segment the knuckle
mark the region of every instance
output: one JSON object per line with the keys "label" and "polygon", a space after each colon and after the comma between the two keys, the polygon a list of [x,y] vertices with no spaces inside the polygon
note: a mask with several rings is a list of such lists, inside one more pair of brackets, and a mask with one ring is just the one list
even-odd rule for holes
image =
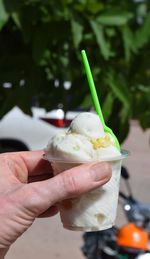
{"label": "knuckle", "polygon": [[66,196],[71,197],[75,196],[75,195],[79,194],[79,188],[77,182],[75,178],[72,174],[66,172],[65,174],[62,174],[63,185],[66,193]]}

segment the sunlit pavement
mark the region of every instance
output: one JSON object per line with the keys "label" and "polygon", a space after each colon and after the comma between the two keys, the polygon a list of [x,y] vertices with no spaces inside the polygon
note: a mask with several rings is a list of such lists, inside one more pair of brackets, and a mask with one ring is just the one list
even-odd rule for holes
{"label": "sunlit pavement", "polygon": [[[82,233],[69,231],[63,229],[60,222],[58,215],[57,217],[46,219],[40,219],[36,220],[32,227],[20,238],[17,241],[11,248],[6,257],[8,259],[53,259],[57,258],[64,259],[82,259],[84,258],[80,250],[82,243]],[[134,121],[131,128],[130,133],[126,141],[122,146],[125,149],[130,150],[131,154],[129,158],[124,161],[124,165],[126,165],[131,175],[131,183],[133,192],[136,198],[142,201],[148,202],[150,203],[150,157],[150,130],[145,132],[142,131]],[[118,225],[125,223],[125,220],[121,209],[119,205],[117,220]],[[121,186],[121,190],[126,190],[122,181]]]}

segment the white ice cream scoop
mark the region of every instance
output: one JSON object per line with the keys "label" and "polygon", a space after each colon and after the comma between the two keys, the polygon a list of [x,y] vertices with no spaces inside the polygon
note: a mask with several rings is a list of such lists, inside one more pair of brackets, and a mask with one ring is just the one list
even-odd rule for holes
{"label": "white ice cream scoop", "polygon": [[120,156],[120,152],[118,150],[115,146],[109,146],[107,147],[103,148],[105,147],[97,148],[99,149],[95,150],[95,155],[94,153],[95,160],[100,160],[101,158],[101,160],[105,159],[103,160],[107,159],[115,157]]}
{"label": "white ice cream scoop", "polygon": [[92,144],[85,136],[79,134],[73,133],[58,133],[51,139],[45,151],[45,156],[48,158],[52,157],[59,160],[72,161],[91,161],[93,158],[93,154],[94,152]]}
{"label": "white ice cream scoop", "polygon": [[114,145],[113,140],[105,133],[101,122],[97,114],[87,112],[83,112],[76,116],[70,125],[68,131],[58,132],[50,141],[47,146],[45,150],[45,158],[49,159],[52,158],[60,160],[71,161],[100,161],[101,159],[118,156],[120,153]]}
{"label": "white ice cream scoop", "polygon": [[72,122],[70,126],[69,131],[73,133],[77,133],[85,136],[91,138],[97,138],[104,137],[105,134],[104,131],[102,124],[99,118],[96,114],[88,112],[83,112],[81,113],[75,117],[75,118]]}

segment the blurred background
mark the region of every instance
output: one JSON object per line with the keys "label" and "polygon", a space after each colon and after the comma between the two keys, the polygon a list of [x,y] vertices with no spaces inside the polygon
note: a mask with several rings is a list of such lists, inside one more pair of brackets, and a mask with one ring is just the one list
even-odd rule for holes
{"label": "blurred background", "polygon": [[[80,50],[85,49],[89,59],[95,83],[106,123],[118,137],[123,147],[131,151],[131,155],[125,163],[131,175],[131,182],[134,194],[143,201],[150,201],[150,192],[148,187],[150,162],[149,158],[150,120],[150,0],[124,0],[120,1],[114,0],[56,0],[24,0],[20,1],[14,0],[0,0],[0,152],[20,150],[31,150],[45,147],[47,142],[54,133],[62,128],[67,127],[77,113],[84,110],[88,111],[93,109],[92,103],[81,59]],[[47,258],[83,258],[80,248],[82,244],[82,234],[70,232],[62,229],[58,217],[46,220],[37,220],[30,230],[13,246],[8,254],[7,258]],[[125,220],[119,209],[117,224],[123,224]]]}

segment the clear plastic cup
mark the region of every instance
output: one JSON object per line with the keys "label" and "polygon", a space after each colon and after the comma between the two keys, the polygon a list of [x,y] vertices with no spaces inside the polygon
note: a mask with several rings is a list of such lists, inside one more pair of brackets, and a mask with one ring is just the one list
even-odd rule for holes
{"label": "clear plastic cup", "polygon": [[107,161],[110,165],[112,169],[112,175],[111,179],[107,183],[100,187],[95,190],[85,194],[78,198],[75,198],[62,201],[59,205],[61,220],[64,228],[71,230],[80,231],[98,231],[107,229],[112,227],[115,223],[118,199],[119,188],[121,167],[122,163],[122,160],[128,156],[128,152],[122,149],[121,155],[111,158],[111,157],[97,161],[63,161],[58,159],[47,157],[49,158],[44,158],[51,163],[55,175],[60,173],[66,170],[84,163],[93,162]]}

